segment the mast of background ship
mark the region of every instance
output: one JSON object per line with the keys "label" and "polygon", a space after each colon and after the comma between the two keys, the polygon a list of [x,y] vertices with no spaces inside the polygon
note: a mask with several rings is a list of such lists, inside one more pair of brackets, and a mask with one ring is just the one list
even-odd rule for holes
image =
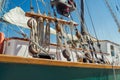
{"label": "mast of background ship", "polygon": [[[83,45],[82,46],[84,47],[85,50],[87,50],[87,47],[89,47],[90,53],[91,54],[92,62],[94,62],[94,56],[95,55],[93,51],[93,47],[94,47],[93,44],[92,44],[93,42],[92,42],[92,39],[90,37],[89,33],[87,32],[86,26],[85,26],[85,22],[84,22],[84,0],[81,0],[81,33],[83,37]],[[84,42],[87,43],[87,46],[86,45],[84,45]],[[98,57],[96,56],[96,58]],[[92,43],[91,42],[92,42]]]}
{"label": "mast of background ship", "polygon": [[[96,54],[93,54],[93,51],[95,52],[97,52],[95,51],[95,48],[94,49],[91,48],[91,46],[94,47],[94,45],[93,44],[91,44],[91,40],[93,39],[90,37],[89,33],[88,33],[86,28],[84,24],[84,0],[81,0],[81,33],[83,35],[84,40],[86,40],[88,44],[93,59],[94,59],[94,56],[93,55],[95,55],[97,60],[97,55]],[[103,63],[106,63],[104,62],[104,56],[101,49],[101,44],[99,43],[99,40],[98,40],[96,35],[97,45],[101,54],[101,57],[102,57]],[[88,39],[88,36],[89,36],[89,39]],[[92,45],[90,46],[90,45]],[[94,50],[92,51],[92,50]],[[93,43],[93,42],[92,42]],[[92,50],[91,50],[92,49]]]}

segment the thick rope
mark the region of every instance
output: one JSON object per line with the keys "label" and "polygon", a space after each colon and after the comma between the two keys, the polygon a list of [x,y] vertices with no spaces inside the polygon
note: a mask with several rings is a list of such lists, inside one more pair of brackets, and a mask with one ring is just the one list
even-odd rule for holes
{"label": "thick rope", "polygon": [[46,49],[49,49],[47,51],[51,50],[50,49],[50,21],[48,20],[46,20],[46,24],[45,33],[45,38],[43,46],[44,45],[43,47]]}
{"label": "thick rope", "polygon": [[39,37],[38,35],[39,39],[39,42],[38,40],[39,44],[39,45],[43,46],[44,38],[44,22],[43,18],[40,17],[38,21],[39,21],[39,25],[38,23],[39,27],[38,28],[39,30],[38,31],[39,35],[38,33]]}

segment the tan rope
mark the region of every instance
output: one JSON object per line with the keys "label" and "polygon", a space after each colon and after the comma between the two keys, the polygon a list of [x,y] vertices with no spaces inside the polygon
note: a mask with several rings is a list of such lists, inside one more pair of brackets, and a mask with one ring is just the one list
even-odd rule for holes
{"label": "tan rope", "polygon": [[45,37],[43,45],[44,48],[47,49],[48,53],[50,49],[50,21],[48,20],[46,20],[46,24],[45,33]]}

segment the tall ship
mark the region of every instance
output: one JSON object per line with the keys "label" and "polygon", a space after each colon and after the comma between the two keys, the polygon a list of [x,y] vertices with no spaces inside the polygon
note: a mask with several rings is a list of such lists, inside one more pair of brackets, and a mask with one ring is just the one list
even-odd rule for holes
{"label": "tall ship", "polygon": [[[98,37],[93,19],[91,15],[90,10],[88,3],[86,3],[90,0],[24,0],[20,1],[16,0],[0,0],[0,57],[0,80],[120,80],[120,44],[110,40],[102,40]],[[110,4],[109,0],[103,0],[106,7],[117,27],[120,29],[119,19]],[[91,24],[86,24],[86,15],[89,16]],[[90,31],[89,25],[92,25],[94,36]],[[120,8],[119,2],[115,8],[119,13],[119,6]],[[9,6],[10,7],[14,5],[15,6],[8,10]],[[97,13],[99,17],[99,12]],[[104,35],[103,33],[99,35]],[[110,37],[110,35],[106,37]],[[116,2],[119,1],[115,0]]]}

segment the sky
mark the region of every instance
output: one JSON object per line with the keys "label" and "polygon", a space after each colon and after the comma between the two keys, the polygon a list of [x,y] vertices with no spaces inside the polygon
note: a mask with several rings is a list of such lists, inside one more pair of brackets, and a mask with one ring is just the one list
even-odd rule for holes
{"label": "sky", "polygon": [[[96,32],[98,39],[103,40],[109,40],[116,43],[120,44],[120,33],[118,32],[118,28],[111,14],[110,13],[110,12],[105,3],[105,0],[84,0],[85,2],[85,22],[87,26],[87,28],[89,32],[92,36],[95,36],[95,33]],[[25,12],[29,12],[30,10],[30,0],[6,0],[6,3],[3,9],[0,13],[0,17],[2,17],[4,13],[8,12],[11,9],[17,7],[15,6],[20,6]],[[6,37],[17,36],[21,36],[14,31],[7,27],[11,27],[12,25],[13,29],[14,29],[19,31],[20,30],[13,25],[8,24],[0,22],[0,31],[1,31],[5,32],[6,36]],[[117,17],[117,18],[120,23],[120,1],[118,0],[108,0],[111,7],[113,11]],[[42,13],[46,12],[46,15],[49,10],[50,10],[51,14],[52,15],[53,15],[53,11],[50,6],[50,0],[44,0],[45,2],[45,4],[44,5],[41,1],[40,3],[41,0],[38,0],[39,7],[41,12]],[[74,21],[78,23],[79,23],[81,22],[79,21],[79,17],[80,17],[77,12],[80,12],[80,0],[75,0],[77,7],[77,9],[73,12],[71,13]],[[36,0],[33,0],[32,3],[34,7],[35,12],[37,12]],[[90,18],[89,14],[88,13],[88,9],[89,9],[90,14],[95,28],[95,32],[94,31]],[[27,32],[28,36],[29,34],[29,30],[27,30],[23,28],[22,27],[23,31]],[[79,26],[76,27],[79,29],[80,29],[80,23],[79,25]],[[62,16],[58,14],[58,17],[60,17]],[[68,20],[70,19],[63,17]],[[88,7],[87,9],[87,5]]]}
{"label": "sky", "polygon": [[[109,9],[107,8],[105,4],[105,0],[86,0],[86,1],[88,4],[92,18],[96,31],[97,35],[99,39],[108,40],[110,40],[117,43],[120,43],[120,33],[118,31],[118,27],[117,27],[115,22],[113,18],[110,13]],[[120,12],[119,14],[116,10],[116,3],[120,4],[120,1],[119,3],[117,2],[115,1],[117,0],[108,0],[112,8],[114,13],[116,14],[117,18],[119,21],[120,23]],[[86,19],[86,21],[88,25],[88,27],[91,33],[94,35],[95,34],[91,32],[94,32],[92,28],[91,30],[92,26],[90,20],[90,19]],[[88,16],[86,17],[88,18]]]}

